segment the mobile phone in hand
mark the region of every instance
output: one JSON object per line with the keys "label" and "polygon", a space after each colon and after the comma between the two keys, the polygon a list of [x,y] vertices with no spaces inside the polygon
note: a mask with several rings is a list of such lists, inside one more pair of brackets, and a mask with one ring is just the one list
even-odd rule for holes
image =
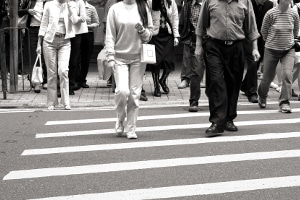
{"label": "mobile phone in hand", "polygon": [[142,31],[144,27],[139,23],[138,22],[135,26],[135,27],[138,31]]}

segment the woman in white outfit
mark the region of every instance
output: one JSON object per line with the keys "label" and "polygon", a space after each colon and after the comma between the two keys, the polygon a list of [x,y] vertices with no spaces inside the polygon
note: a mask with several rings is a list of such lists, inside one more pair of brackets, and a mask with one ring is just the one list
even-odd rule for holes
{"label": "woman in white outfit", "polygon": [[139,99],[141,92],[143,77],[145,72],[146,64],[140,62],[140,55],[142,43],[147,42],[151,39],[153,27],[151,13],[149,9],[149,5],[146,0],[124,0],[115,4],[109,9],[106,27],[106,50],[108,66],[113,68],[114,75],[116,83],[115,95],[115,99],[117,119],[115,130],[118,136],[122,136],[124,132],[124,122],[127,115],[127,139],[136,139],[137,137],[135,131],[139,105]]}
{"label": "woman in white outfit", "polygon": [[66,110],[70,110],[69,88],[68,69],[71,48],[70,39],[71,38],[75,37],[75,33],[74,26],[80,19],[76,14],[75,5],[68,1],[64,0],[53,0],[45,4],[44,11],[39,32],[39,37],[37,47],[37,53],[41,53],[41,45],[43,41],[43,50],[47,71],[48,86],[47,93],[47,102],[48,110],[54,110],[54,107],[58,105],[57,88],[57,71],[60,79],[61,103]]}

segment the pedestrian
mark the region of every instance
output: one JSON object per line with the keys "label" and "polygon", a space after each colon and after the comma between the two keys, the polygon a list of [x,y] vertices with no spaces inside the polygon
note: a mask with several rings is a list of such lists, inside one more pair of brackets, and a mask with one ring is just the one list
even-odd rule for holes
{"label": "pedestrian", "polygon": [[276,73],[276,66],[280,60],[282,71],[282,84],[281,91],[279,99],[279,105],[281,113],[291,113],[290,101],[292,92],[292,72],[295,60],[294,38],[298,35],[299,29],[299,18],[298,14],[296,10],[291,8],[292,0],[279,0],[278,5],[267,12],[264,18],[261,30],[262,36],[265,41],[264,64],[264,70],[263,77],[260,84],[258,89],[259,101],[259,108],[266,108],[267,102],[267,98],[269,90],[270,85],[274,78]]}
{"label": "pedestrian", "polygon": [[69,64],[69,94],[71,95],[75,95],[75,90],[80,90],[81,86],[76,80],[80,72],[80,67],[81,59],[80,54],[81,56],[81,46],[82,34],[84,33],[88,33],[88,29],[86,21],[86,12],[85,5],[83,1],[84,0],[70,0],[75,3],[78,17],[80,17],[80,21],[74,25],[75,31],[76,36],[73,38],[71,38],[71,52]]}
{"label": "pedestrian", "polygon": [[86,21],[88,29],[88,32],[86,33],[81,34],[81,50],[80,48],[81,56],[81,61],[80,72],[78,75],[78,77],[76,82],[83,88],[89,88],[89,85],[85,82],[87,82],[86,78],[88,73],[91,57],[93,53],[94,43],[94,29],[100,25],[99,19],[96,8],[92,5],[87,2],[87,0],[84,0],[86,12]]}
{"label": "pedestrian", "polygon": [[66,110],[70,110],[69,88],[68,69],[71,47],[70,38],[75,37],[75,31],[74,24],[78,23],[79,20],[81,20],[77,15],[74,4],[66,0],[54,0],[46,3],[45,6],[39,31],[39,37],[37,47],[37,53],[41,54],[41,47],[43,47],[44,57],[47,69],[48,88],[47,89],[47,102],[48,110],[53,110],[58,105],[57,90],[57,73],[59,76],[60,81],[61,99],[61,103]]}
{"label": "pedestrian", "polygon": [[149,9],[149,3],[144,0],[124,0],[115,4],[109,9],[106,26],[106,37],[105,41],[108,66],[113,68],[114,77],[116,82],[115,97],[117,120],[115,128],[116,133],[118,136],[122,136],[124,132],[124,125],[125,118],[127,115],[127,139],[136,139],[137,137],[136,132],[135,132],[139,106],[139,99],[141,92],[143,80],[143,76],[146,68],[146,64],[140,62],[140,55],[142,43],[147,42],[151,39],[153,27],[151,13]]}
{"label": "pedestrian", "polygon": [[[257,42],[258,50],[261,56],[259,60],[255,62],[252,53],[252,49],[253,51],[252,44],[251,46],[252,41],[246,40],[244,41],[245,55],[247,70],[247,71],[244,77],[241,87],[241,91],[243,91],[247,97],[249,102],[254,103],[258,103],[257,96],[257,89],[258,85],[257,80],[257,74],[260,64],[263,60],[264,48],[264,42],[261,36],[257,40]],[[267,11],[273,8],[273,2],[269,0],[251,0],[255,16],[257,28],[260,34],[260,31],[262,24],[263,19]]]}
{"label": "pedestrian", "polygon": [[206,131],[206,135],[209,137],[220,135],[224,130],[231,131],[236,131],[239,129],[234,125],[233,121],[237,116],[237,105],[241,83],[243,76],[245,58],[244,53],[244,48],[243,44],[245,39],[252,41],[253,49],[252,53],[256,61],[260,56],[257,47],[256,39],[260,36],[257,30],[252,4],[250,0],[234,0],[230,1],[210,0],[204,0],[202,6],[196,31],[197,36],[195,54],[199,57],[203,50],[206,67],[206,91],[209,101],[210,116],[209,120],[212,124]]}
{"label": "pedestrian", "polygon": [[[45,0],[25,0],[21,3],[25,6],[21,6],[21,9],[17,12],[22,15],[28,14],[27,27],[29,29],[30,45],[30,49],[31,59],[34,60],[37,56],[36,50],[37,46],[38,38],[38,34],[41,22],[44,6],[46,2]],[[47,70],[43,56],[41,56],[42,60],[43,78],[42,87],[43,89],[47,89]],[[34,92],[39,93],[40,91],[40,86],[35,84],[34,88]]]}
{"label": "pedestrian", "polygon": [[[156,55],[156,64],[150,64],[147,68],[151,69],[153,79],[154,87],[154,96],[159,97],[161,96],[160,85],[164,91],[167,95],[169,92],[169,88],[167,85],[167,79],[170,73],[170,72],[174,71],[175,61],[174,46],[177,46],[179,43],[179,37],[180,37],[178,29],[179,22],[178,15],[177,5],[175,0],[157,0],[152,2],[152,11],[153,25],[154,27],[153,32],[153,36],[150,43],[155,45]],[[163,69],[163,72],[160,78],[160,70]]]}
{"label": "pedestrian", "polygon": [[179,32],[181,37],[181,41],[183,44],[183,65],[182,72],[188,72],[186,73],[181,73],[181,75],[186,74],[190,74],[184,78],[182,84],[185,80],[185,86],[189,82],[190,87],[189,110],[191,112],[198,112],[198,102],[200,98],[201,92],[200,87],[200,83],[203,77],[204,71],[204,63],[203,55],[202,53],[200,62],[195,56],[196,36],[195,31],[196,29],[202,3],[202,0],[186,0],[183,5],[181,11],[179,22]]}

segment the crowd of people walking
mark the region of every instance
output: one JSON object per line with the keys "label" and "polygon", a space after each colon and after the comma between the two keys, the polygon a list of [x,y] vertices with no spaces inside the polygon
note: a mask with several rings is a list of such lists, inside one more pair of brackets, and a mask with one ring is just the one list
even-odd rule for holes
{"label": "crowd of people walking", "polygon": [[[292,83],[298,79],[300,93],[300,52],[296,52],[294,47],[295,39],[299,34],[299,19],[300,3],[296,0],[233,0],[229,1],[209,0],[184,0],[179,3],[174,0],[108,0],[105,7],[103,23],[101,24],[95,7],[86,0],[20,0],[19,17],[29,15],[27,23],[30,36],[31,57],[35,58],[37,54],[43,54],[42,66],[44,70],[42,88],[47,89],[47,107],[52,110],[61,103],[66,110],[72,109],[69,95],[75,95],[75,91],[81,88],[89,88],[87,76],[94,45],[94,28],[104,25],[105,37],[104,41],[107,65],[114,71],[106,84],[114,87],[117,121],[116,119],[115,131],[118,136],[126,135],[128,139],[137,139],[136,128],[139,105],[139,100],[147,100],[146,93],[151,94],[143,89],[143,78],[146,71],[150,71],[153,79],[153,97],[159,97],[170,92],[168,81],[169,74],[175,69],[175,47],[182,44],[182,66],[178,88],[183,89],[189,87],[189,112],[198,112],[198,103],[201,96],[201,85],[205,78],[205,95],[208,96],[211,126],[206,130],[206,136],[211,137],[220,135],[225,131],[238,131],[238,127],[234,123],[237,113],[237,103],[241,90],[251,103],[257,103],[259,108],[266,108],[269,88],[274,86],[274,80],[276,73],[279,84],[276,88],[279,93],[279,111],[283,113],[291,113],[292,109],[290,103],[291,97],[296,95],[300,98],[292,88]],[[140,62],[142,43],[155,45],[156,64]],[[1,0],[0,28],[9,27],[8,4],[7,0]],[[35,93],[40,93],[40,85],[33,85]],[[261,78],[260,85],[257,78]],[[60,103],[57,98],[62,98]]]}

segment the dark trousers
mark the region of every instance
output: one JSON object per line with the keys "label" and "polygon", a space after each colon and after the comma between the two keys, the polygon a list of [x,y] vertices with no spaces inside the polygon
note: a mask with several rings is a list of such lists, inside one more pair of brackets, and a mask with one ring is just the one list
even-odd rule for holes
{"label": "dark trousers", "polygon": [[185,63],[187,67],[188,65],[191,70],[190,71],[190,77],[189,75],[190,83],[190,96],[189,103],[191,104],[195,101],[197,105],[201,95],[200,84],[200,83],[203,77],[204,71],[204,60],[202,55],[201,58],[200,63],[197,59],[194,53],[195,51],[195,43],[191,43],[189,44],[184,44],[183,51],[183,56],[185,59]]}
{"label": "dark trousers", "polygon": [[209,119],[210,122],[215,123],[222,126],[228,121],[235,119],[237,115],[237,105],[239,94],[239,92],[243,76],[244,64],[244,54],[243,41],[238,41],[230,45],[222,44],[212,39],[208,39],[203,46],[204,50],[204,56],[206,67],[206,93],[208,97],[209,101],[210,116]]}
{"label": "dark trousers", "polygon": [[81,64],[80,73],[77,79],[77,82],[80,83],[86,83],[87,80],[86,79],[88,73],[91,57],[93,52],[94,44],[94,32],[89,32],[81,35]]}
{"label": "dark trousers", "polygon": [[77,35],[73,38],[71,38],[71,51],[69,63],[69,86],[71,90],[76,84],[76,77],[78,76],[79,72],[80,59],[81,39],[81,34]]}
{"label": "dark trousers", "polygon": [[261,38],[257,40],[258,48],[261,57],[256,63],[252,54],[253,48],[252,41],[246,40],[244,41],[245,57],[245,61],[247,65],[247,71],[241,86],[241,90],[244,92],[247,97],[256,96],[257,98],[257,91],[258,87],[257,78],[257,72],[259,68],[260,62],[261,62],[263,58],[264,48],[264,43]]}
{"label": "dark trousers", "polygon": [[[37,49],[38,37],[39,27],[31,27],[29,28],[30,40],[30,50],[32,66],[31,67],[30,73],[32,73],[32,71],[33,65],[37,56],[36,49]],[[43,78],[43,83],[47,83],[47,70],[44,59],[44,57],[43,55],[41,56],[42,60]]]}

